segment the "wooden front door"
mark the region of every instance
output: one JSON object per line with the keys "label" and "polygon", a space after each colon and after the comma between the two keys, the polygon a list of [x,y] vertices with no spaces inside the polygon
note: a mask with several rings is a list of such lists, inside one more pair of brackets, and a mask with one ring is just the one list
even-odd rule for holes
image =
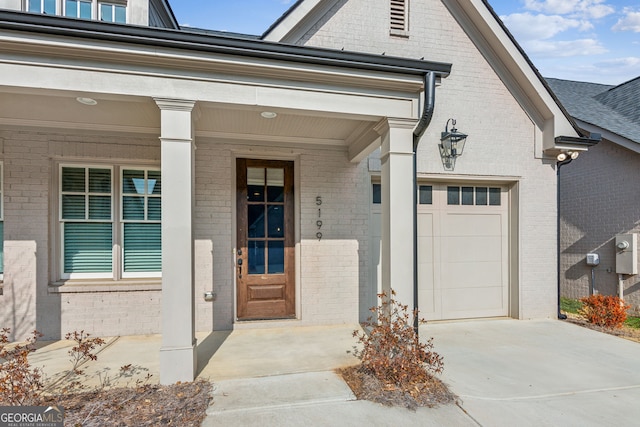
{"label": "wooden front door", "polygon": [[243,159],[237,159],[237,242],[236,265],[237,291],[237,316],[239,320],[248,320],[290,318],[295,317],[295,275],[293,162]]}

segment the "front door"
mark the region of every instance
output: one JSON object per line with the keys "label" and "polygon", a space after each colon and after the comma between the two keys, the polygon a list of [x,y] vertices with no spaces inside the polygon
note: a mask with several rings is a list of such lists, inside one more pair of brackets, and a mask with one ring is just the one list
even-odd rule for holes
{"label": "front door", "polygon": [[294,225],[293,162],[244,159],[237,159],[237,242],[236,265],[237,291],[237,316],[239,320],[277,319],[295,317],[295,279]]}

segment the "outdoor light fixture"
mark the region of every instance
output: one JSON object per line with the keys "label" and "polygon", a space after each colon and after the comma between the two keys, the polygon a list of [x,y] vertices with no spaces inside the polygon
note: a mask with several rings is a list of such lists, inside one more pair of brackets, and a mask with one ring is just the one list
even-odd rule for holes
{"label": "outdoor light fixture", "polygon": [[269,111],[262,111],[260,115],[264,118],[268,119],[272,119],[277,117],[277,113]]}
{"label": "outdoor light fixture", "polygon": [[[462,155],[467,136],[466,134],[458,132],[455,127],[456,123],[455,119],[451,118],[446,122],[445,131],[441,133],[441,141],[439,145],[439,149],[444,169],[450,171],[454,170],[456,158]],[[448,127],[450,121],[453,128],[449,131]]]}
{"label": "outdoor light fixture", "polygon": [[78,102],[85,105],[92,106],[97,105],[97,101],[95,99],[86,97],[78,97],[76,98],[77,102]]}
{"label": "outdoor light fixture", "polygon": [[562,162],[568,159],[569,157],[571,160],[575,160],[579,155],[579,151],[566,151],[568,152],[563,152],[559,153],[556,158],[558,162]]}

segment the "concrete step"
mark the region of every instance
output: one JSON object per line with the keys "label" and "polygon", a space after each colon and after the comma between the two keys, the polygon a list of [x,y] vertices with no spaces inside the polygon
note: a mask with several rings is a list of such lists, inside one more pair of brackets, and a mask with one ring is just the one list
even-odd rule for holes
{"label": "concrete step", "polygon": [[339,375],[331,371],[325,371],[263,377],[258,378],[223,380],[214,384],[213,402],[206,414],[211,415],[234,412],[261,411],[267,409],[288,408],[298,406],[351,401],[356,399],[349,388]]}

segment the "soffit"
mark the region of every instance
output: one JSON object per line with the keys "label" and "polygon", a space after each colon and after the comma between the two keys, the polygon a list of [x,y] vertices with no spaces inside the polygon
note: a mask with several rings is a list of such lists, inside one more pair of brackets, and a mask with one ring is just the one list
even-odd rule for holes
{"label": "soffit", "polygon": [[[11,126],[51,128],[84,132],[115,132],[160,135],[160,112],[152,98],[54,91],[19,91],[14,88],[0,87],[0,124]],[[325,145],[347,147],[352,139],[375,125],[379,118],[348,118],[308,111],[284,109],[268,109],[278,114],[275,119],[265,119],[260,115],[266,108],[255,106],[242,106],[204,102],[198,102],[194,116],[196,136],[221,139],[255,141],[260,140],[285,143]],[[98,105],[89,106],[81,104],[75,99],[80,96],[94,98]]]}

